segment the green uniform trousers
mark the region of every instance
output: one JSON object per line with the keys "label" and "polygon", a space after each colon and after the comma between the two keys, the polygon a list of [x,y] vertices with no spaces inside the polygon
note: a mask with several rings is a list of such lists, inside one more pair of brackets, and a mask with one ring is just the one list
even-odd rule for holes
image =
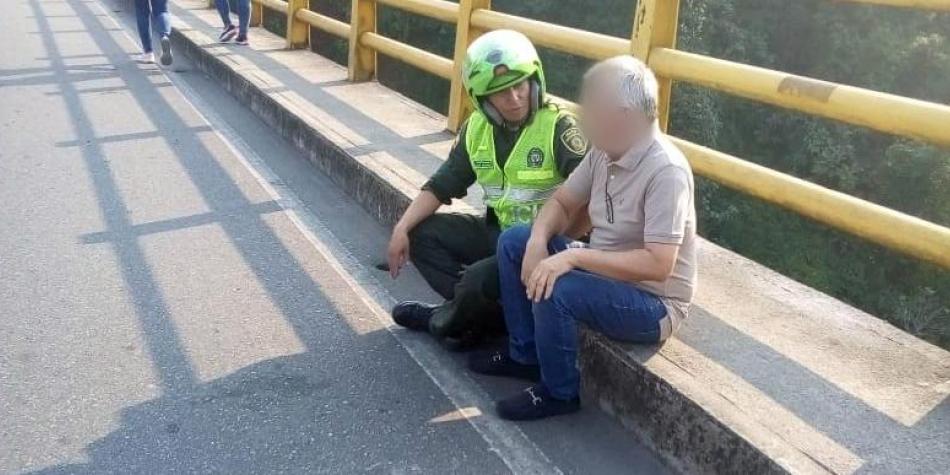
{"label": "green uniform trousers", "polygon": [[432,288],[447,300],[435,310],[430,323],[430,332],[437,337],[460,337],[468,333],[479,335],[496,334],[504,332],[504,322],[499,301],[500,293],[497,261],[495,256],[497,240],[500,230],[497,225],[488,224],[485,217],[459,213],[438,213],[421,222],[410,234],[410,256],[413,263]]}

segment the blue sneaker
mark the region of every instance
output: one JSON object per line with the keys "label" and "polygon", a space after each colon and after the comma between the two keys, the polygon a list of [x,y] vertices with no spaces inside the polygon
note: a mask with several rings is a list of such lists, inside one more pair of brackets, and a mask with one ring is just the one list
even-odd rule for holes
{"label": "blue sneaker", "polygon": [[554,399],[542,383],[528,388],[514,396],[497,402],[496,407],[497,414],[503,419],[517,421],[535,420],[578,412],[580,408],[580,399],[576,398],[569,400]]}

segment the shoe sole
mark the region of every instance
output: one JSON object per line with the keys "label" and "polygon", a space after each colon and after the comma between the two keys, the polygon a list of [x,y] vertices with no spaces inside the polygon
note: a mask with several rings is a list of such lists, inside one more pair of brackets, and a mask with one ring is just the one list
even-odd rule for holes
{"label": "shoe sole", "polygon": [[162,52],[160,60],[162,65],[167,66],[172,64],[173,60],[171,49],[170,39],[164,36],[160,41]]}

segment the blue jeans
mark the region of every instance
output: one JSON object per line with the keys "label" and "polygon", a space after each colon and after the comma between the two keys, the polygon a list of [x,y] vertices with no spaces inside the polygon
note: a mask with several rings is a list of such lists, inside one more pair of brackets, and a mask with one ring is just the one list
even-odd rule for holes
{"label": "blue jeans", "polygon": [[[236,10],[238,17],[239,36],[246,37],[248,30],[250,16],[251,0],[236,0]],[[230,14],[230,7],[229,0],[215,0],[215,4],[224,26],[227,27],[232,25]]]}
{"label": "blue jeans", "polygon": [[153,51],[152,43],[150,19],[154,19],[154,23],[162,37],[170,35],[171,29],[170,20],[170,16],[168,12],[167,0],[135,0],[135,11],[138,31],[144,52],[148,53]]}
{"label": "blue jeans", "polygon": [[[577,322],[583,322],[593,329],[617,340],[640,343],[657,343],[660,337],[660,321],[667,313],[664,305],[658,297],[631,284],[611,279],[581,270],[573,270],[557,279],[551,297],[536,304],[527,299],[525,287],[521,281],[522,263],[531,228],[521,226],[508,229],[499,238],[498,259],[502,304],[509,336],[510,355],[514,360],[524,364],[540,364],[542,383],[556,399],[573,399],[579,394],[579,372],[576,366],[577,346]],[[571,242],[568,238],[558,236],[549,241],[549,252],[553,254],[565,250]]]}

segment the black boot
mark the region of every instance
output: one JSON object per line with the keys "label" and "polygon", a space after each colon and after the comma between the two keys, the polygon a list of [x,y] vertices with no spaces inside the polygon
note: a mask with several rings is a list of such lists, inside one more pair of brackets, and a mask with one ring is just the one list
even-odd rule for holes
{"label": "black boot", "polygon": [[434,310],[437,306],[420,302],[412,301],[406,301],[397,304],[392,310],[391,314],[394,321],[399,325],[412,330],[429,332],[429,324]]}

